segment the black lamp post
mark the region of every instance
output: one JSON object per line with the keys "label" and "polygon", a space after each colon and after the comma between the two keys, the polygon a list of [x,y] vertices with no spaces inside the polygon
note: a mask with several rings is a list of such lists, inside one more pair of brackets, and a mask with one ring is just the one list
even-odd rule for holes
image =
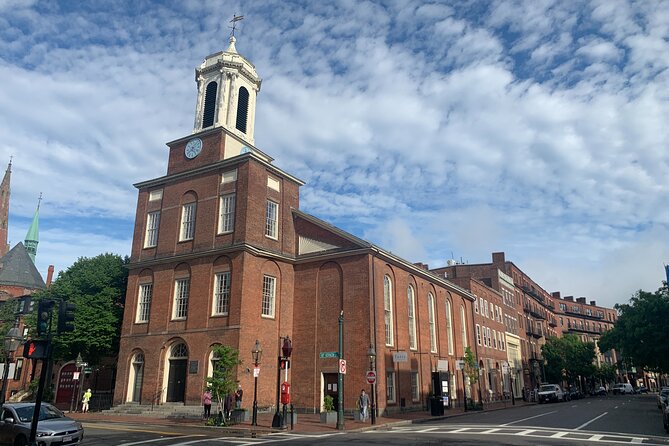
{"label": "black lamp post", "polygon": [[256,340],[254,347],[252,351],[252,355],[254,362],[254,397],[253,402],[252,425],[257,427],[257,384],[259,372],[259,367],[262,354],[262,348],[259,340]]}
{"label": "black lamp post", "polygon": [[5,360],[5,365],[3,371],[3,380],[0,398],[0,404],[4,404],[6,400],[7,384],[9,372],[9,368],[12,356],[12,355],[18,348],[19,343],[22,339],[18,327],[14,325],[8,332],[4,341],[4,347],[6,355]]}
{"label": "black lamp post", "polygon": [[[284,382],[286,385],[288,384],[287,380],[290,357],[292,352],[292,342],[288,336],[286,336],[283,342],[282,349],[283,357],[285,361],[285,377]],[[287,412],[287,405],[285,402],[283,405],[282,428],[287,428],[286,424]]]}
{"label": "black lamp post", "polygon": [[[375,386],[375,382],[371,384],[371,423],[372,425],[376,424],[376,408],[375,401],[376,397]],[[373,345],[370,344],[368,351],[368,355],[370,363],[370,370],[373,371],[375,370],[375,365],[376,353]]]}

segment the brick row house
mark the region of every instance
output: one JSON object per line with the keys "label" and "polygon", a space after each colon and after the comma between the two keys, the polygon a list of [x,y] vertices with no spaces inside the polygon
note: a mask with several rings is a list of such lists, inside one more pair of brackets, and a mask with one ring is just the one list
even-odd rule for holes
{"label": "brick row house", "polygon": [[[255,105],[261,82],[252,64],[236,52],[234,36],[227,50],[208,56],[196,70],[198,97],[193,133],[170,143],[166,175],[134,185],[139,189],[114,404],[127,402],[200,404],[206,378],[212,372],[212,348],[219,343],[237,348],[243,362],[236,376],[245,393],[242,406],[250,409],[254,379],[251,352],[257,339],[262,347],[258,392],[258,407],[274,407],[281,339],[289,335],[293,346],[290,374],[292,401],[299,410],[320,411],[325,394],[337,396],[337,358],[320,359],[320,352],[338,351],[339,316],[344,314],[343,357],[348,362],[343,398],[345,409],[353,409],[361,388],[369,388],[364,375],[371,367],[377,371],[377,401],[380,412],[425,406],[431,387],[431,371],[454,371],[456,360],[462,358],[473,333],[473,294],[420,265],[413,264],[298,209],[301,180],[275,166],[271,157],[254,146],[253,136]],[[451,373],[451,401],[462,401],[463,382]],[[370,365],[370,346],[377,354]]]}

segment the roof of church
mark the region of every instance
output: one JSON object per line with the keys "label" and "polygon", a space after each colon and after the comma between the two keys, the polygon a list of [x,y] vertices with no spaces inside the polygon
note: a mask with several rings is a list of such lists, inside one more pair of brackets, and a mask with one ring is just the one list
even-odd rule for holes
{"label": "roof of church", "polygon": [[23,243],[19,242],[4,257],[0,258],[0,285],[5,285],[18,286],[31,289],[45,289],[46,287],[44,280],[31,259]]}

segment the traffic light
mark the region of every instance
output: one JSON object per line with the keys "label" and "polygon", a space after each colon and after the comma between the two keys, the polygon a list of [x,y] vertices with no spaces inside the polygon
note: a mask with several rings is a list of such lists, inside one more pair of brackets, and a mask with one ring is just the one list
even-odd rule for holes
{"label": "traffic light", "polygon": [[288,359],[280,359],[280,369],[282,370],[289,369],[290,367],[290,360]]}
{"label": "traffic light", "polygon": [[32,340],[24,343],[23,357],[33,359],[45,359],[47,356],[47,349],[48,341],[40,340]]}
{"label": "traffic light", "polygon": [[54,301],[50,300],[40,300],[38,305],[37,320],[37,330],[38,336],[43,336],[49,333],[51,323],[52,313],[52,309],[55,303]]}
{"label": "traffic light", "polygon": [[74,322],[76,306],[72,303],[61,301],[59,305],[58,330],[59,334],[66,332],[70,332],[74,331]]}

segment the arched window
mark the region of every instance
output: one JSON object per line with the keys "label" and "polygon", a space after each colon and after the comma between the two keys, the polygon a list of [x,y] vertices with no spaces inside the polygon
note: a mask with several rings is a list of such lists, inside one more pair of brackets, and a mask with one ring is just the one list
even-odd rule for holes
{"label": "arched window", "polygon": [[212,126],[214,122],[216,106],[217,88],[217,84],[215,81],[209,83],[206,88],[202,127],[204,128]]}
{"label": "arched window", "polygon": [[452,319],[451,304],[449,300],[446,300],[446,324],[448,339],[448,351],[449,355],[453,355],[454,353],[453,331],[452,324]]}
{"label": "arched window", "polygon": [[386,275],[384,278],[384,311],[385,333],[385,341],[386,345],[391,346],[393,345],[393,324],[392,301],[392,283],[390,277]]}
{"label": "arched window", "polygon": [[408,310],[409,328],[409,339],[410,349],[417,349],[416,334],[416,329],[415,306],[415,296],[413,287],[409,284],[407,291]]}
{"label": "arched window", "polygon": [[430,345],[430,351],[434,353],[437,351],[436,331],[435,318],[434,298],[432,293],[428,293],[428,319],[429,323]]}
{"label": "arched window", "polygon": [[466,319],[465,310],[463,305],[461,305],[461,313],[460,311],[461,319],[461,333],[463,345],[463,347],[467,347],[468,346],[467,335],[467,326]]}
{"label": "arched window", "polygon": [[248,112],[249,98],[249,94],[248,90],[244,87],[240,87],[238,97],[237,111],[236,126],[237,129],[246,134],[247,128]]}
{"label": "arched window", "polygon": [[185,343],[179,343],[174,345],[173,345],[171,349],[171,355],[170,359],[176,359],[187,358],[188,356],[188,349]]}

